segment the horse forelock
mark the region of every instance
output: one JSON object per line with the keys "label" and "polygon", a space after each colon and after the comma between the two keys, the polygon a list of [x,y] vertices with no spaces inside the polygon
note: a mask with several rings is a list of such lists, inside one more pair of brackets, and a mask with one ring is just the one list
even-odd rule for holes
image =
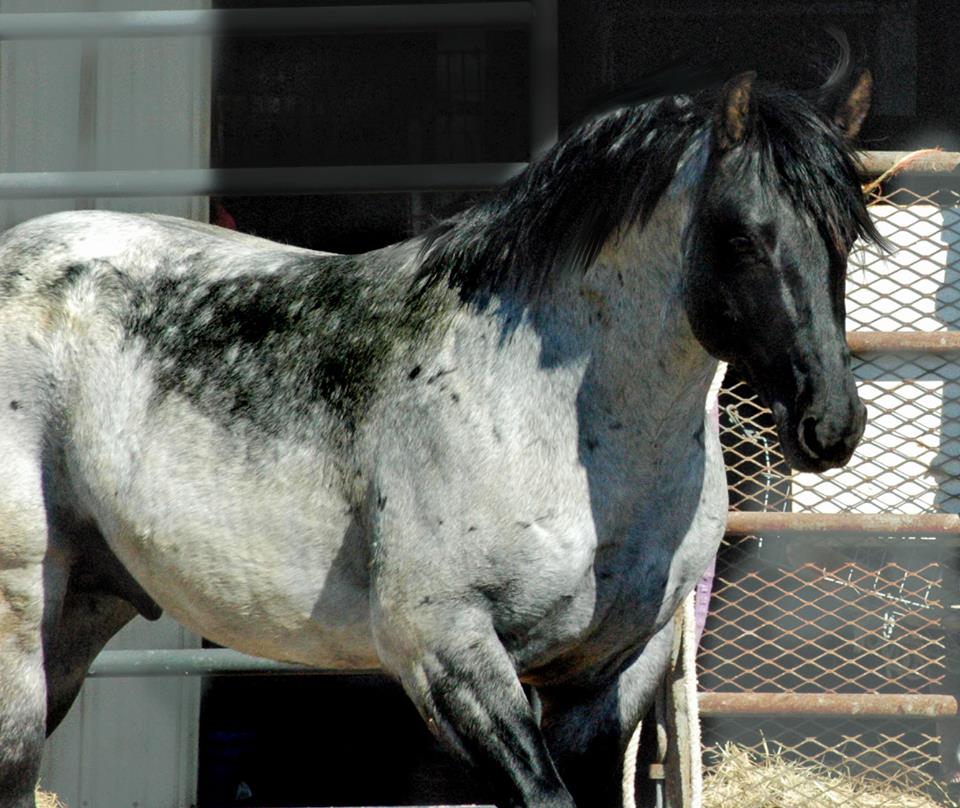
{"label": "horse forelock", "polygon": [[[425,286],[443,283],[458,289],[463,300],[477,303],[506,288],[535,296],[554,278],[589,268],[607,241],[621,228],[644,224],[666,191],[679,182],[687,187],[702,180],[705,150],[696,147],[708,142],[719,88],[709,87],[686,95],[670,95],[612,107],[576,126],[547,153],[489,199],[434,227],[423,236],[418,283]],[[832,249],[845,253],[857,237],[880,240],[862,198],[854,149],[817,106],[798,92],[760,81],[755,83],[752,100],[755,117],[750,134],[740,148],[745,158],[754,157],[759,164],[760,178],[771,193],[785,197],[821,227]]]}
{"label": "horse forelock", "polygon": [[879,244],[881,239],[868,213],[859,178],[858,159],[852,145],[829,119],[813,104],[800,94],[772,85],[759,85],[754,100],[757,109],[756,126],[749,146],[759,156],[760,179],[773,193],[785,196],[795,208],[804,212],[820,227],[831,250],[845,254],[858,237]]}

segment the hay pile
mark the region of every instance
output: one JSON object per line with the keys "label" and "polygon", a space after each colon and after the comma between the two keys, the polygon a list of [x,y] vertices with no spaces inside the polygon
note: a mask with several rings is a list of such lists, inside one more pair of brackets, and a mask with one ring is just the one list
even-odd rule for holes
{"label": "hay pile", "polygon": [[67,808],[65,804],[53,793],[43,791],[38,787],[35,795],[37,808]]}
{"label": "hay pile", "polygon": [[847,808],[943,808],[943,803],[921,793],[886,784],[876,783],[861,777],[843,775],[811,764],[803,764],[783,758],[782,752],[767,750],[761,756],[739,745],[728,743],[708,751],[717,762],[704,769],[703,808]]}

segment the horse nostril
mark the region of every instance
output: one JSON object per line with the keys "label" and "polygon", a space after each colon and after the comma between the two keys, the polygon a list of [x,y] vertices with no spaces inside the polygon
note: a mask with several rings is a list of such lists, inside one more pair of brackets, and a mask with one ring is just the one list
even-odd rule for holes
{"label": "horse nostril", "polygon": [[820,457],[825,453],[817,435],[817,428],[818,422],[816,418],[810,417],[802,419],[799,437],[801,444],[811,456]]}
{"label": "horse nostril", "polygon": [[[865,421],[865,408],[862,417],[854,417],[850,423],[835,423],[829,420],[810,416],[804,418],[799,425],[798,434],[802,448],[812,457],[830,461],[839,461],[847,459],[856,446],[862,434]],[[856,416],[862,416],[857,411]]]}

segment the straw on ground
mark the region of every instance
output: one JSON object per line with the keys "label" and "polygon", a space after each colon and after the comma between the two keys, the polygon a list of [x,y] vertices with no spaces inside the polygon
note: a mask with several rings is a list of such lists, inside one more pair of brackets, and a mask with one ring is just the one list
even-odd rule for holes
{"label": "straw on ground", "polygon": [[768,747],[762,755],[737,744],[728,743],[708,751],[708,762],[711,757],[716,761],[705,769],[703,808],[820,808],[943,808],[943,803],[917,791],[886,783],[878,783],[861,776],[844,775],[810,763],[802,763],[785,758],[782,751],[772,751]]}

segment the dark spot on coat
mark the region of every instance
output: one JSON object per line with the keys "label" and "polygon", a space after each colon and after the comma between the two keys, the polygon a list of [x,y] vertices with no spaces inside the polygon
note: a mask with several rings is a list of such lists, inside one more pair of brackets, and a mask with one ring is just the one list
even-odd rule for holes
{"label": "dark spot on coat", "polygon": [[592,438],[586,438],[585,443],[588,450],[592,452],[592,451],[596,450],[599,445],[598,439]]}
{"label": "dark spot on coat", "polygon": [[477,530],[476,526],[469,526],[467,530],[468,534],[470,532],[474,532]]}
{"label": "dark spot on coat", "polygon": [[387,497],[380,492],[378,492],[377,499],[377,506],[378,510],[383,511],[387,502]]}
{"label": "dark spot on coat", "polygon": [[53,297],[60,297],[81,278],[91,270],[90,264],[70,264],[64,268],[60,274],[54,277],[45,284],[43,288],[46,293]]}
{"label": "dark spot on coat", "polygon": [[133,290],[130,311],[124,323],[129,338],[140,338],[148,356],[157,360],[156,382],[161,395],[176,390],[212,417],[229,426],[244,421],[269,434],[281,433],[303,423],[315,423],[320,411],[336,416],[346,434],[353,434],[391,363],[406,346],[425,338],[442,318],[441,295],[410,295],[402,280],[391,281],[376,259],[347,256],[292,257],[275,272],[211,279],[204,277],[202,267],[190,274],[159,273]]}
{"label": "dark spot on coat", "polygon": [[427,384],[432,384],[440,378],[453,372],[454,372],[455,368],[449,369],[442,369],[438,371],[432,375],[427,379]]}
{"label": "dark spot on coat", "polygon": [[408,379],[415,380],[421,373],[422,369],[420,365],[416,365],[408,374]]}
{"label": "dark spot on coat", "polygon": [[457,403],[461,400],[460,399],[459,395],[455,393],[451,393],[450,397],[453,402]]}
{"label": "dark spot on coat", "polygon": [[21,406],[19,401],[14,400],[10,402],[9,406],[11,410],[15,411],[19,410]]}

